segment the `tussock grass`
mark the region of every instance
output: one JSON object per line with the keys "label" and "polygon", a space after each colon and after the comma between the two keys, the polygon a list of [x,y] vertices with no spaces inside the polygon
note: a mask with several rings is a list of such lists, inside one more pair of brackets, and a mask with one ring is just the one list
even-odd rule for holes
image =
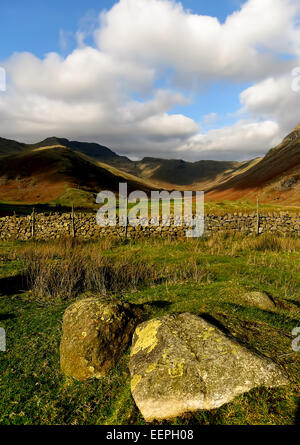
{"label": "tussock grass", "polygon": [[156,284],[163,281],[173,283],[191,280],[198,282],[211,280],[213,276],[204,266],[200,264],[192,257],[185,259],[180,266],[165,263],[155,267],[152,259],[130,247],[120,255],[111,256],[106,254],[115,245],[113,242],[79,243],[67,239],[60,244],[56,242],[40,243],[32,243],[23,249],[20,256],[23,263],[29,286],[35,295],[40,298],[49,297],[68,299],[86,292],[94,292],[104,294],[120,292],[127,290],[137,290],[138,288]]}
{"label": "tussock grass", "polygon": [[247,239],[242,242],[242,249],[246,250],[246,248],[260,252],[272,251],[273,252],[284,253],[288,252],[289,253],[295,252],[300,249],[300,242],[299,238],[294,237],[290,236],[284,237],[273,234],[267,233],[260,236],[251,239]]}
{"label": "tussock grass", "polygon": [[24,264],[30,287],[37,297],[55,297],[66,299],[77,296],[82,293],[91,291],[103,294],[120,291],[124,289],[134,289],[142,285],[148,285],[158,277],[150,262],[141,261],[138,257],[131,255],[124,255],[114,259],[103,255],[104,248],[111,247],[110,243],[97,245],[81,244],[66,242],[61,245],[49,243],[40,245],[33,244],[25,249],[21,255]]}
{"label": "tussock grass", "polygon": [[[278,266],[278,255],[270,257],[269,253],[292,253],[300,250],[300,242],[297,238],[266,234],[259,237],[250,236],[246,237],[241,234],[222,233],[205,239],[174,241],[166,239],[159,240],[155,239],[129,243],[125,245],[116,240],[106,239],[93,242],[82,242],[67,238],[61,241],[37,242],[30,242],[13,255],[14,259],[19,258],[27,275],[29,286],[37,297],[41,298],[48,297],[66,299],[72,298],[86,292],[97,292],[103,294],[121,292],[127,290],[136,290],[141,287],[154,285],[162,282],[171,283],[178,283],[186,281],[201,282],[214,282],[217,278],[217,271],[199,258],[203,255],[237,257],[248,254],[248,264],[262,262],[269,267]],[[258,280],[261,284],[266,282],[263,270]],[[238,276],[243,272],[236,268],[234,276]],[[176,261],[173,252],[181,252]],[[283,282],[283,276],[279,281]]]}
{"label": "tussock grass", "polygon": [[250,252],[268,252],[287,253],[300,252],[300,238],[295,236],[289,235],[287,236],[269,233],[265,233],[259,236],[252,235],[246,236],[241,233],[237,233],[233,234],[229,232],[222,233],[217,233],[209,238],[199,242],[195,241],[196,245],[196,252],[206,251],[211,254],[218,255],[222,254],[233,255]]}

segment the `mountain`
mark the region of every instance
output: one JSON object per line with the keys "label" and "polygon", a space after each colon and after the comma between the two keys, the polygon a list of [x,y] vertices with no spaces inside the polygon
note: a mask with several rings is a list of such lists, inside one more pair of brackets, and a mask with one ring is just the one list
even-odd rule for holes
{"label": "mountain", "polygon": [[246,197],[251,198],[259,195],[263,201],[268,202],[280,201],[290,204],[299,204],[300,198],[300,125],[298,125],[279,145],[272,149],[255,165],[248,169],[244,172],[224,182],[216,187],[212,187],[207,193],[207,197],[215,200],[232,199],[238,199]]}
{"label": "mountain", "polygon": [[13,140],[11,140],[5,139],[0,137],[0,158],[13,154],[23,152],[26,148],[26,144],[20,143]]}
{"label": "mountain", "polygon": [[226,161],[210,161],[188,162],[183,160],[165,159],[146,157],[140,161],[133,161],[126,157],[119,155],[107,147],[96,143],[90,143],[71,141],[65,138],[51,137],[35,144],[20,144],[16,142],[3,139],[2,158],[15,153],[33,150],[40,148],[54,148],[65,147],[74,152],[83,154],[96,161],[101,162],[107,165],[156,185],[157,188],[164,187],[168,189],[177,188],[184,188],[188,186],[205,189],[213,184],[217,184],[232,176],[237,171],[244,167],[248,164],[244,162]]}
{"label": "mountain", "polygon": [[107,159],[107,160],[116,158],[120,157],[118,155],[108,148],[99,144],[95,143],[89,143],[73,141],[68,141],[70,140],[64,138],[50,137],[38,143],[27,146],[32,149],[43,147],[60,146],[66,147],[73,151],[79,152],[87,155],[96,159],[103,159],[101,160]]}
{"label": "mountain", "polygon": [[172,160],[147,157],[140,161],[133,163],[129,166],[113,161],[119,168],[124,170],[144,179],[149,180],[159,186],[164,186],[171,189],[172,187],[184,189],[188,186],[194,189],[205,189],[213,184],[218,184],[242,169],[248,167],[253,161],[242,162],[228,161],[220,161],[206,160],[195,162],[188,162],[181,160]]}
{"label": "mountain", "polygon": [[206,190],[206,200],[218,201],[246,199],[253,200],[259,195],[262,201],[298,205],[300,201],[300,124],[278,146],[270,150],[265,157],[243,162],[210,160],[191,162],[181,160],[146,157],[140,161],[133,161],[124,156],[120,156],[109,148],[99,144],[73,141],[64,138],[50,137],[36,144],[25,144],[0,138],[0,201],[32,202],[87,202],[94,205],[96,192],[105,189],[118,191],[119,182],[127,182],[129,190],[144,190],[148,192],[154,189],[177,189]]}
{"label": "mountain", "polygon": [[29,146],[30,148],[49,147],[56,147],[63,146],[68,148],[73,151],[84,154],[95,160],[99,161],[124,172],[154,183],[158,187],[163,187],[170,188],[191,185],[200,186],[210,185],[216,181],[218,182],[224,180],[236,170],[242,167],[245,163],[226,161],[210,161],[188,162],[181,160],[165,159],[146,157],[140,161],[132,161],[128,158],[117,154],[107,147],[94,143],[90,143],[71,141],[63,138],[51,137],[41,142]]}
{"label": "mountain", "polygon": [[29,144],[21,143],[8,139],[0,138],[0,158],[1,158],[25,151],[43,147],[66,147],[73,151],[85,154],[95,159],[99,160],[124,159],[125,162],[131,162],[128,158],[120,156],[108,148],[99,144],[95,143],[88,143],[84,142],[70,141],[66,138],[50,137],[42,141],[34,144]]}
{"label": "mountain", "polygon": [[153,187],[138,179],[105,165],[99,165],[86,155],[80,153],[63,146],[45,146],[29,149],[17,154],[3,158],[0,163],[0,201],[19,203],[47,203],[56,202],[62,205],[70,205],[75,200],[77,205],[79,200],[84,205],[95,205],[95,194],[102,190],[110,190],[118,192],[120,182],[128,182],[128,191],[139,190],[149,192]]}

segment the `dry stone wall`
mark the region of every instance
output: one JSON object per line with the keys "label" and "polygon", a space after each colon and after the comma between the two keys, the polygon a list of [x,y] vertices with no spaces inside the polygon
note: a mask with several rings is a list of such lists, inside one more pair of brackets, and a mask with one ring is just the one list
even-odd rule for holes
{"label": "dry stone wall", "polygon": [[[57,239],[75,235],[78,239],[94,239],[106,237],[125,237],[125,228],[117,226],[113,227],[100,227],[97,223],[95,214],[75,214],[74,218],[68,213],[62,214],[55,213],[51,214],[39,214],[27,216],[9,216],[0,218],[0,240],[28,240],[33,239],[42,240]],[[254,213],[250,214],[238,213],[233,214],[215,215],[209,214],[205,216],[205,234],[209,235],[213,233],[222,232],[242,232],[246,234],[256,233],[257,229],[257,215]],[[300,214],[272,214],[260,215],[259,229],[261,233],[268,232],[274,232],[286,234],[300,234]],[[187,227],[176,227],[172,220],[170,226],[146,227],[128,227],[127,238],[156,237],[165,237],[180,238],[185,237]]]}

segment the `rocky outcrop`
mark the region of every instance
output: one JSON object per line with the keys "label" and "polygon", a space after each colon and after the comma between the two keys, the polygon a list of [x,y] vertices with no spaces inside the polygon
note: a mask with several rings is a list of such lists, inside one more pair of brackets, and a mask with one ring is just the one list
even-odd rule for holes
{"label": "rocky outcrop", "polygon": [[173,418],[195,410],[208,410],[217,408],[230,401],[235,397],[258,386],[263,385],[270,387],[287,384],[287,379],[280,368],[269,359],[258,355],[242,346],[235,340],[227,336],[218,328],[199,317],[186,313],[178,315],[168,315],[164,317],[151,320],[138,326],[134,335],[130,358],[131,390],[136,404],[147,421]]}
{"label": "rocky outcrop", "polygon": [[128,346],[135,328],[142,315],[142,310],[137,307],[128,303],[119,302],[96,298],[87,298],[89,299],[80,300],[69,306],[65,312],[63,319],[63,334],[60,347],[60,355],[61,369],[63,373],[80,381],[90,378],[101,378],[117,361],[121,355]]}

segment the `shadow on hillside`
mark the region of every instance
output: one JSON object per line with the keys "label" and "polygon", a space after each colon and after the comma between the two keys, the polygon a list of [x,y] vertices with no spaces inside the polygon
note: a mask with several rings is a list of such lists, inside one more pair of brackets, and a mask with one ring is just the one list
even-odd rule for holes
{"label": "shadow on hillside", "polygon": [[16,293],[29,290],[28,281],[28,277],[24,274],[19,274],[14,276],[1,278],[0,281],[0,295],[12,295]]}

